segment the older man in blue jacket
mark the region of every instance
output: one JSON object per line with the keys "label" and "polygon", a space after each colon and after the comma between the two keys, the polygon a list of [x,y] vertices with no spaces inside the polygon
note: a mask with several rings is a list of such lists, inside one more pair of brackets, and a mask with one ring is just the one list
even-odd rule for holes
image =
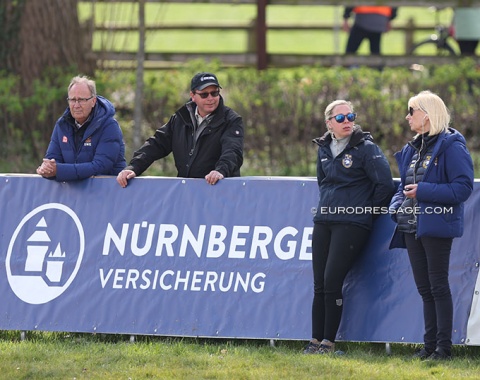
{"label": "older man in blue jacket", "polygon": [[42,164],[37,169],[37,173],[46,178],[61,181],[79,180],[98,175],[116,175],[125,167],[126,163],[124,156],[125,152],[125,146],[121,129],[114,117],[115,109],[112,103],[105,98],[96,94],[95,82],[87,77],[76,76],[71,81],[68,87],[68,102],[69,106],[61,117],[56,122],[46,154]]}

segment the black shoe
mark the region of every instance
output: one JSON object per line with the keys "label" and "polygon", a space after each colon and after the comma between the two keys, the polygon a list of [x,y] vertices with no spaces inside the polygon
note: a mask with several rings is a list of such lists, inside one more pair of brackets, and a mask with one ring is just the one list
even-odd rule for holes
{"label": "black shoe", "polygon": [[447,361],[452,359],[452,356],[450,352],[445,352],[447,351],[443,350],[437,348],[426,360],[429,361]]}
{"label": "black shoe", "polygon": [[425,348],[421,348],[416,350],[412,357],[415,359],[419,359],[424,360],[431,356],[432,355],[434,351]]}

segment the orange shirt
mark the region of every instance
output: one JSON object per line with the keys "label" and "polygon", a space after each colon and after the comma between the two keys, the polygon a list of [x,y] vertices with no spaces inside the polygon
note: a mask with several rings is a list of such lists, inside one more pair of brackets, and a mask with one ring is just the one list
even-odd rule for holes
{"label": "orange shirt", "polygon": [[391,7],[385,6],[357,6],[359,7],[354,7],[353,12],[357,14],[363,14],[370,13],[379,14],[387,17],[390,18],[392,14],[392,10]]}

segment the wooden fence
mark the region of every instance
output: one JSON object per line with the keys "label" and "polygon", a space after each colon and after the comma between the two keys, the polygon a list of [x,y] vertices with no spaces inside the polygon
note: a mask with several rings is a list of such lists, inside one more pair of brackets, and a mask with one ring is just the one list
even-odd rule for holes
{"label": "wooden fence", "polygon": [[[200,53],[186,53],[144,52],[142,59],[144,69],[158,69],[175,67],[191,59],[218,60],[225,66],[252,67],[263,69],[270,67],[290,67],[302,65],[341,66],[349,67],[354,66],[411,66],[415,64],[454,63],[459,57],[415,56],[402,55],[398,56],[382,56],[299,54],[273,54],[268,52],[266,46],[266,35],[268,31],[328,31],[339,31],[341,26],[337,24],[324,24],[320,23],[310,24],[266,24],[266,5],[338,5],[337,1],[307,0],[297,0],[293,2],[284,0],[234,0],[230,1],[220,0],[166,0],[162,2],[179,3],[229,3],[244,4],[253,3],[257,5],[257,17],[249,23],[225,23],[217,22],[213,25],[191,24],[182,24],[143,25],[143,34],[148,31],[194,30],[242,31],[246,34],[248,42],[247,51],[240,53],[220,53],[204,51]],[[130,52],[96,51],[94,57],[104,69],[113,68],[131,69],[137,67],[139,54]],[[414,20],[409,20],[405,25],[397,25],[391,30],[404,33],[404,51],[409,52],[414,42],[414,34],[418,31],[433,31],[436,25],[415,25]],[[389,1],[387,5],[410,6],[453,6],[457,5],[480,6],[480,1],[471,0],[421,1],[405,1]],[[92,35],[96,32],[106,33],[133,32],[139,31],[140,25],[129,25],[107,24],[95,25],[91,22],[89,31]],[[378,4],[378,1],[343,1],[342,5],[371,4]],[[141,8],[147,2],[158,2],[162,0],[137,0]],[[119,2],[131,2],[131,0],[115,0]],[[102,0],[88,0],[93,2]]]}

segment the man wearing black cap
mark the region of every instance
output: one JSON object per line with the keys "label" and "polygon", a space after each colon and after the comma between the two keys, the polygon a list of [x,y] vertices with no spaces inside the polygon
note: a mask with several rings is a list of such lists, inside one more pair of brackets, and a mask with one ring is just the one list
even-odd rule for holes
{"label": "man wearing black cap", "polygon": [[243,162],[243,147],[244,131],[242,118],[234,111],[225,105],[220,92],[221,87],[216,76],[211,73],[203,72],[195,75],[191,81],[190,100],[172,115],[167,123],[157,130],[153,136],[148,139],[141,148],[135,151],[132,159],[127,167],[118,174],[117,181],[122,187],[126,187],[129,179],[141,174],[156,160],[163,158],[172,152],[179,177],[204,178],[208,183],[213,185],[223,178],[240,176],[240,168]]}

